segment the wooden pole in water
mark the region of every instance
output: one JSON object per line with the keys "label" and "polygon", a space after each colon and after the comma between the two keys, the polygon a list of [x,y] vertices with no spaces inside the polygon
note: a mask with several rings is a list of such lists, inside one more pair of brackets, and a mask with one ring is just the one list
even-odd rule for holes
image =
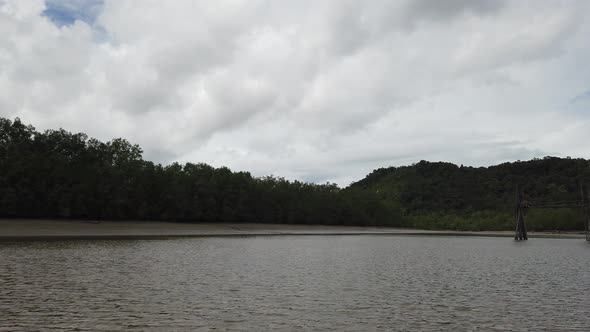
{"label": "wooden pole in water", "polygon": [[520,208],[519,189],[518,185],[516,185],[515,190],[515,209],[514,211],[516,228],[515,231],[515,240],[519,240],[519,220]]}
{"label": "wooden pole in water", "polygon": [[524,219],[527,209],[531,207],[546,208],[555,208],[582,207],[584,227],[586,240],[590,242],[590,193],[584,185],[583,180],[579,182],[581,201],[544,202],[540,203],[532,204],[525,200],[523,202],[523,196],[517,184],[515,187],[515,206],[514,213],[516,226],[515,231],[515,240],[528,240],[526,225]]}
{"label": "wooden pole in water", "polygon": [[526,225],[524,219],[525,211],[521,204],[521,229],[522,239],[524,240],[528,240],[528,237]]}
{"label": "wooden pole in water", "polygon": [[516,198],[515,215],[516,223],[515,240],[528,240],[527,232],[526,230],[526,226],[524,222],[524,212],[522,204],[522,196],[519,189],[518,184],[516,187]]}
{"label": "wooden pole in water", "polygon": [[582,181],[580,181],[580,189],[582,202],[582,208],[584,216],[584,224],[586,241],[590,241],[590,235],[589,231],[590,225],[590,193],[585,193],[584,190],[584,186]]}

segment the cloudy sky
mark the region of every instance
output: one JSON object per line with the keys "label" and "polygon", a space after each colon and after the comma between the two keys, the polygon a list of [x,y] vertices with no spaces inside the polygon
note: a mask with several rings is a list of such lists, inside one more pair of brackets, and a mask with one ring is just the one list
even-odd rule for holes
{"label": "cloudy sky", "polygon": [[291,179],[346,185],[378,167],[405,165],[425,159],[477,166],[550,155],[590,158],[590,1],[411,0],[405,1],[294,0],[139,1],[113,0],[64,1],[0,0],[0,117],[19,118],[41,130],[60,127],[104,140],[122,136],[142,146],[145,158],[163,163],[192,161],[250,171],[255,175],[273,174]]}

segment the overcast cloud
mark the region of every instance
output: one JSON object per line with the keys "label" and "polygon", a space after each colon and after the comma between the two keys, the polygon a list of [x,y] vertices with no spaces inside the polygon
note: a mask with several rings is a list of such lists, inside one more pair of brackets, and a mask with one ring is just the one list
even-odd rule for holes
{"label": "overcast cloud", "polygon": [[441,160],[477,166],[549,155],[590,158],[590,1],[470,1],[466,0],[360,1],[270,1],[266,0],[194,1],[72,1],[0,0],[0,117],[19,118],[41,130],[61,127],[105,140],[122,136],[143,147],[146,159],[164,163],[179,161],[203,162],[260,175],[272,174],[292,179],[346,185],[378,167],[397,166],[425,160]]}

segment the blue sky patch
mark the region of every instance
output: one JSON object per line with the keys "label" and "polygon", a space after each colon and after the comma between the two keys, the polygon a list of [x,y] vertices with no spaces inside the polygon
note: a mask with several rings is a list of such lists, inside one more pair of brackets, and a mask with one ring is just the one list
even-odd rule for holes
{"label": "blue sky patch", "polygon": [[572,103],[585,102],[590,101],[590,90],[588,90],[574,97],[571,101]]}
{"label": "blue sky patch", "polygon": [[96,18],[102,9],[104,1],[102,0],[46,0],[45,2],[46,8],[42,14],[47,17],[59,27],[73,24],[77,20],[83,21],[90,25],[94,25]]}

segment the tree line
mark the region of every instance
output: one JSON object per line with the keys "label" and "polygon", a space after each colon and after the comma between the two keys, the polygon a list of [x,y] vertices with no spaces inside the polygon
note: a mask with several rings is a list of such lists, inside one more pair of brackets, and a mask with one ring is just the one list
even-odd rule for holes
{"label": "tree line", "polygon": [[[467,167],[450,163],[422,161],[409,166],[381,168],[343,189],[332,183],[318,184],[290,181],[275,176],[255,177],[247,172],[234,172],[225,167],[215,168],[203,163],[161,165],[143,159],[141,148],[119,137],[105,143],[81,133],[71,133],[63,129],[40,132],[20,121],[0,118],[0,218],[68,218],[102,220],[162,220],[186,222],[242,222],[382,226],[467,230],[510,230],[514,228],[513,212],[515,197],[515,185],[519,185],[529,201],[566,201],[580,199],[580,182],[587,186],[590,179],[590,160],[549,157],[485,167]],[[532,209],[526,219],[528,228],[536,230],[583,230],[582,209],[539,210]]]}
{"label": "tree line", "polygon": [[344,190],[333,184],[317,184],[286,180],[279,177],[253,177],[249,172],[233,172],[225,167],[215,168],[203,163],[195,163],[160,165],[143,159],[141,148],[119,137],[105,143],[81,133],[72,133],[62,129],[40,132],[30,125],[23,124],[18,118],[13,121],[0,117],[0,218],[68,218],[102,220],[162,220],[186,222],[240,222],[400,226],[402,222],[399,212],[381,201],[376,195],[352,189]]}

